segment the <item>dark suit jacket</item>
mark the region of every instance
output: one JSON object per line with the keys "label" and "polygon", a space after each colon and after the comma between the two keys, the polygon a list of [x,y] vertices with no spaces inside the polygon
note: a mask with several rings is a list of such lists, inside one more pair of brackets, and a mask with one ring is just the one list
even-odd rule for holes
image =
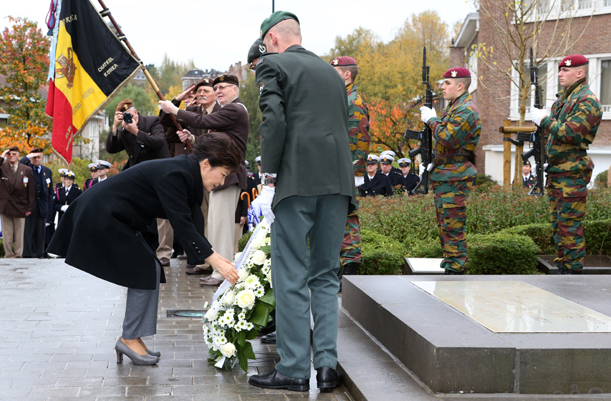
{"label": "dark suit jacket", "polygon": [[[173,157],[183,154],[187,155],[191,153],[187,145],[181,142],[179,137],[177,134],[177,129],[172,120],[170,115],[160,110],[159,116],[161,124],[164,126],[166,138],[171,153]],[[208,131],[204,129],[183,125],[182,122],[177,120],[183,128],[188,130],[196,137],[200,136],[203,133]],[[196,106],[188,106],[185,110],[199,114],[208,114],[202,106],[198,105]],[[216,101],[212,113],[219,111],[223,107]],[[182,103],[173,98],[172,102],[177,108]]]}
{"label": "dark suit jacket", "polygon": [[262,112],[263,121],[260,128],[262,173],[278,173],[273,207],[286,198],[294,196],[344,195],[352,198],[352,208],[356,205],[352,156],[349,143],[348,108],[345,83],[330,64],[311,52],[298,45],[293,45],[281,54],[266,55],[260,58],[256,71],[256,79],[261,89],[259,105]]}
{"label": "dark suit jacket", "polygon": [[31,168],[21,163],[17,163],[17,176],[13,171],[10,165],[4,158],[0,157],[0,214],[15,217],[26,217],[26,212],[31,212],[34,206],[35,196],[35,187],[34,180]]}
{"label": "dark suit jacket", "polygon": [[50,169],[41,165],[41,171],[39,174],[32,165],[28,157],[21,158],[20,162],[31,168],[34,179],[35,188],[34,189],[35,202],[32,210],[38,210],[40,217],[46,218],[50,213],[53,208],[54,185],[52,179],[52,173]]}
{"label": "dark suit jacket", "polygon": [[402,175],[403,181],[403,186],[405,190],[409,192],[415,188],[419,181],[419,177],[410,171],[407,176],[403,177]]}
{"label": "dark suit jacket", "polygon": [[228,186],[236,184],[242,189],[247,189],[246,174],[245,156],[249,130],[249,121],[248,112],[239,97],[229,104],[222,107],[219,111],[209,114],[204,115],[184,110],[179,110],[176,117],[179,123],[192,127],[227,133],[235,142],[241,152],[241,164],[237,173],[232,173],[225,178],[224,185],[214,189],[217,190]]}
{"label": "dark suit jacket", "polygon": [[387,177],[389,178],[391,185],[393,189],[397,186],[402,186],[403,184],[403,177],[401,171],[396,171],[395,169],[391,169]]}
{"label": "dark suit jacket", "polygon": [[388,196],[393,195],[393,190],[389,178],[383,174],[378,170],[372,179],[370,181],[368,174],[364,174],[364,184],[359,187],[359,191],[361,196],[372,196],[381,195]]}
{"label": "dark suit jacket", "polygon": [[145,116],[139,115],[138,128],[138,134],[134,135],[120,127],[116,135],[113,135],[113,130],[109,134],[106,143],[106,150],[110,153],[117,153],[125,149],[129,157],[128,168],[144,161],[165,158],[169,158],[170,155],[163,128],[159,122],[159,118],[154,116]]}
{"label": "dark suit jacket", "polygon": [[[204,236],[204,221],[201,209],[203,198],[203,185],[199,164],[193,155],[187,157],[183,155],[178,157],[151,161],[136,165],[121,173],[109,178],[104,185],[94,185],[75,200],[65,213],[46,252],[66,257],[66,263],[110,282],[131,288],[156,289],[156,255],[143,239],[141,232],[156,224],[156,218],[169,219],[174,231],[174,239],[180,242],[188,257],[188,264],[202,264],[213,252],[210,244]],[[162,283],[166,279],[162,273]]]}
{"label": "dark suit jacket", "polygon": [[58,223],[62,218],[65,213],[61,211],[61,207],[65,205],[72,205],[73,201],[81,195],[82,191],[77,187],[79,185],[73,184],[67,196],[66,195],[66,191],[64,187],[56,188],[55,195],[54,210],[59,213]]}

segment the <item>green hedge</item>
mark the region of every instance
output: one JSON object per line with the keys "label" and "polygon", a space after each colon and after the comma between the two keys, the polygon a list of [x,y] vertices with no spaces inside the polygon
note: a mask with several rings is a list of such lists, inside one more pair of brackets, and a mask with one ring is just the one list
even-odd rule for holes
{"label": "green hedge", "polygon": [[[586,253],[589,255],[611,255],[611,218],[610,220],[588,221],[583,221],[584,234],[586,245]],[[552,254],[556,253],[555,248]]]}
{"label": "green hedge", "polygon": [[553,241],[551,224],[528,224],[530,225],[525,225],[508,228],[500,232],[500,234],[505,234],[522,235],[531,238],[540,249],[542,254],[548,255],[557,253],[556,248],[554,241]]}
{"label": "green hedge", "polygon": [[407,252],[404,245],[402,243],[391,238],[368,230],[361,230],[361,240],[362,262],[359,269],[359,274],[370,275],[397,275],[402,273],[402,267],[405,263],[404,259]]}
{"label": "green hedge", "polygon": [[522,235],[504,234],[481,235],[476,234],[468,236],[468,255],[467,262],[465,267],[468,274],[493,274],[497,275],[512,274],[538,274],[536,270],[536,265],[540,249],[531,238]]}
{"label": "green hedge", "polygon": [[4,258],[5,254],[4,248],[3,245],[3,240],[0,240],[0,258]]}
{"label": "green hedge", "polygon": [[605,170],[597,175],[595,178],[594,183],[596,188],[607,188],[607,186],[608,170]]}
{"label": "green hedge", "polygon": [[242,252],[244,249],[253,232],[249,231],[241,237],[238,242],[238,252]]}

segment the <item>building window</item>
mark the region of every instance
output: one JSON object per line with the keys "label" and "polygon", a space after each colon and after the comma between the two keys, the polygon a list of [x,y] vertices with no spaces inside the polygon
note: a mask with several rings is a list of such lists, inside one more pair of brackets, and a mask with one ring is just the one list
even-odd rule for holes
{"label": "building window", "polygon": [[578,4],[578,8],[581,9],[591,9],[593,6],[593,1],[591,0],[579,0]]}
{"label": "building window", "polygon": [[537,13],[544,16],[550,11],[549,2],[549,0],[539,0],[536,5]]}
{"label": "building window", "polygon": [[564,12],[573,9],[574,7],[575,0],[562,0],[561,3],[561,12]]}
{"label": "building window", "polygon": [[611,60],[601,60],[601,82],[600,99],[602,106],[603,112],[611,112]]}
{"label": "building window", "polygon": [[604,6],[606,7],[610,7],[611,5],[611,0],[605,0],[604,2]]}

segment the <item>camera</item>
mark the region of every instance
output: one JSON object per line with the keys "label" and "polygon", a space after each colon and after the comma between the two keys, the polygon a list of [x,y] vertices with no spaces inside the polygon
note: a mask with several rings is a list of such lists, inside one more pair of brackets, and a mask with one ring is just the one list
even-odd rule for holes
{"label": "camera", "polygon": [[133,121],[133,116],[132,114],[128,112],[124,112],[123,114],[122,112],[123,117],[123,121],[127,124],[131,124]]}

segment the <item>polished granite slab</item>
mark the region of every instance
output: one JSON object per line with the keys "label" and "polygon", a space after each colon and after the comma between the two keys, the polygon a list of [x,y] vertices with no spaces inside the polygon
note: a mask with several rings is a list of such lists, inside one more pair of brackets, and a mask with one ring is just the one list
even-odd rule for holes
{"label": "polished granite slab", "polygon": [[406,258],[407,266],[408,264],[409,269],[408,273],[415,274],[445,274],[445,269],[441,268],[440,265],[443,260],[442,258]]}
{"label": "polished granite slab", "polygon": [[411,283],[456,309],[493,331],[499,333],[611,333],[611,317],[529,284],[521,281],[420,281]]}

